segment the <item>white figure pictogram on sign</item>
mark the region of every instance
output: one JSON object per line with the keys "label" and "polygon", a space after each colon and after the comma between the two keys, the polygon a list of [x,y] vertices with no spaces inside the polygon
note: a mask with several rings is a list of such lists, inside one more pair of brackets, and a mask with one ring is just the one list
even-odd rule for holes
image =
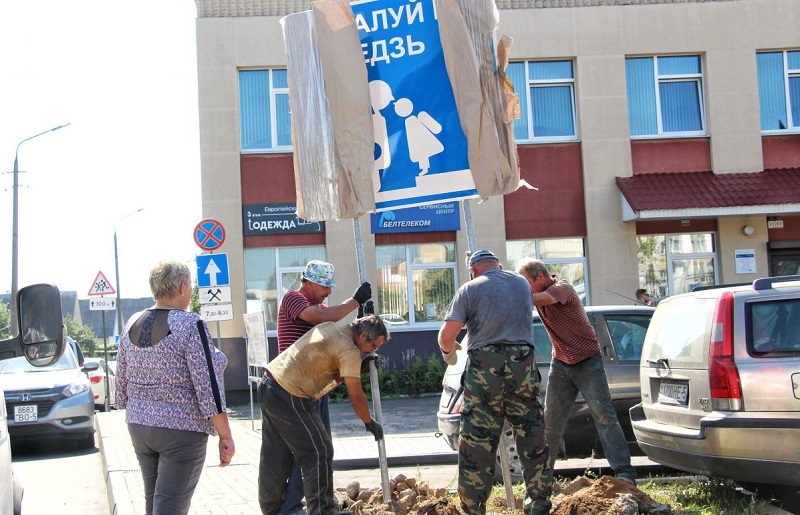
{"label": "white figure pictogram on sign", "polygon": [[424,111],[420,111],[417,115],[413,115],[413,103],[407,98],[400,98],[395,103],[395,112],[405,119],[405,129],[409,154],[411,161],[418,163],[420,170],[419,176],[426,175],[430,167],[430,157],[444,151],[444,146],[435,135],[442,131],[442,127],[431,115]]}

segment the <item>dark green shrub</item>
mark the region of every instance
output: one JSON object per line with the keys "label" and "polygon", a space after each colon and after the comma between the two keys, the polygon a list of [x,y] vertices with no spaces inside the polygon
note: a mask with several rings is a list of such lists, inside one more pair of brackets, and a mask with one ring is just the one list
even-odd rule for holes
{"label": "dark green shrub", "polygon": [[[385,360],[379,359],[378,371],[378,382],[381,398],[388,398],[402,396],[417,397],[421,395],[440,392],[445,369],[441,359],[433,354],[427,361],[418,356],[407,356],[405,369],[389,369],[384,367]],[[330,399],[335,402],[348,399],[346,388],[341,386],[334,389],[330,394]],[[371,386],[368,374],[362,374],[361,379],[362,387],[367,396],[371,400]]]}

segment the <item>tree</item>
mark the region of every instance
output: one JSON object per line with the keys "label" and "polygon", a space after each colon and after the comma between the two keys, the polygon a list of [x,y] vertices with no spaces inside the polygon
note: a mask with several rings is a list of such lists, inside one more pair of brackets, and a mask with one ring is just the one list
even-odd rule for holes
{"label": "tree", "polygon": [[196,283],[192,290],[189,308],[190,312],[199,314],[200,312],[201,306],[199,298],[199,289]]}
{"label": "tree", "polygon": [[80,324],[70,317],[64,318],[64,323],[67,328],[67,335],[76,341],[83,352],[85,356],[94,356],[98,349],[98,341],[90,327]]}
{"label": "tree", "polygon": [[10,330],[11,319],[9,307],[4,303],[0,301],[0,339],[6,339],[11,337]]}

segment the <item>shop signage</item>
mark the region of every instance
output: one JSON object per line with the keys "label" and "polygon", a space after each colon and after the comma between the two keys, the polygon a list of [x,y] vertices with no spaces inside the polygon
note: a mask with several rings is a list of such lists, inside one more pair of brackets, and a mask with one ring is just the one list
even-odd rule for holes
{"label": "shop signage", "polygon": [[387,233],[398,233],[444,231],[458,231],[460,227],[459,202],[453,201],[401,209],[389,210],[378,213],[371,214],[371,230],[372,234]]}
{"label": "shop signage", "polygon": [[291,234],[318,233],[324,232],[324,222],[314,222],[305,220],[296,216],[296,203],[276,203],[274,204],[249,204],[243,206],[243,230],[245,236],[260,235]]}

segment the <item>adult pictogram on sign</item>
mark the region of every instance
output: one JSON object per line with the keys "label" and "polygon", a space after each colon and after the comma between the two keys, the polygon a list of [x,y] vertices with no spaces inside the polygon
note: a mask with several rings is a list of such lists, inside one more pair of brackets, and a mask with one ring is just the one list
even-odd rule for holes
{"label": "adult pictogram on sign", "polygon": [[116,293],[109,280],[105,276],[102,271],[99,271],[88,293],[89,296],[105,295],[114,294]]}
{"label": "adult pictogram on sign", "polygon": [[194,231],[194,241],[203,251],[212,251],[220,247],[225,242],[225,229],[219,221],[212,219],[206,219],[198,223]]}

